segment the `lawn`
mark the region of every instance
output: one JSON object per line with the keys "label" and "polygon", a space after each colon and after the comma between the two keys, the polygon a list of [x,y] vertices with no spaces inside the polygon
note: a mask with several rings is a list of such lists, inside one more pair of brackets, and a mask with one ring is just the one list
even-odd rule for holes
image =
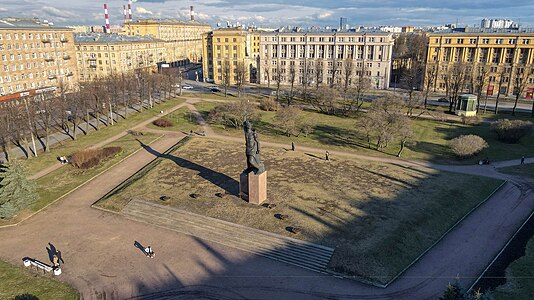
{"label": "lawn", "polygon": [[160,111],[165,111],[185,101],[183,98],[175,98],[158,105],[151,109],[145,110],[138,113],[130,114],[126,120],[122,119],[113,126],[101,126],[99,131],[91,131],[88,135],[84,135],[78,132],[77,140],[74,141],[70,139],[63,141],[51,146],[50,151],[45,153],[39,153],[37,157],[25,161],[30,174],[34,174],[58,162],[56,157],[69,155],[76,151],[90,147],[125,131],[160,113]]}
{"label": "lawn", "polygon": [[74,289],[66,284],[53,279],[48,276],[42,276],[31,271],[22,269],[22,267],[15,267],[5,262],[0,261],[0,299],[30,300],[39,299],[66,299],[79,299],[79,293]]}
{"label": "lawn", "polygon": [[169,120],[173,123],[173,127],[162,128],[149,123],[148,128],[162,130],[169,130],[183,132],[188,134],[191,130],[195,132],[199,132],[201,128],[196,121],[195,117],[191,114],[189,109],[187,107],[181,108],[166,116],[164,118]]}
{"label": "lawn", "polygon": [[36,180],[38,188],[39,199],[32,207],[22,211],[13,219],[9,220],[0,220],[0,225],[12,224],[17,222],[34,212],[39,210],[93,177],[112,166],[137,150],[141,148],[140,144],[137,140],[141,141],[145,144],[149,144],[156,139],[159,135],[150,133],[146,133],[142,136],[137,136],[127,135],[105,146],[108,147],[118,146],[122,148],[122,152],[118,155],[101,163],[96,167],[86,170],[81,170],[69,165],[67,165],[55,171]]}
{"label": "lawn", "polygon": [[[387,283],[470,210],[488,196],[502,182],[492,179],[439,172],[427,169],[346,159],[336,157],[328,161],[309,153],[287,151],[283,149],[263,148],[262,152],[268,171],[268,202],[278,205],[272,210],[250,205],[237,197],[239,175],[246,165],[241,143],[219,142],[202,139],[194,139],[167,156],[153,169],[127,187],[99,203],[102,207],[119,211],[133,198],[160,203],[159,196],[172,194],[172,199],[167,203],[180,209],[288,236],[294,236],[285,229],[289,226],[296,226],[304,229],[297,238],[337,248],[329,266],[332,270],[381,283]],[[286,214],[290,216],[285,222],[275,219],[274,214]],[[230,194],[222,200],[214,195],[225,191]],[[201,194],[200,199],[192,199],[189,194]]]}
{"label": "lawn", "polygon": [[500,168],[499,171],[500,172],[507,174],[523,176],[526,176],[531,178],[534,179],[534,164],[524,164],[526,165],[513,166],[515,167]]}
{"label": "lawn", "polygon": [[[457,122],[444,122],[422,119],[413,121],[413,128],[415,135],[415,139],[409,143],[407,148],[403,154],[403,158],[417,160],[425,160],[447,164],[473,164],[486,157],[494,161],[516,159],[522,156],[534,156],[534,134],[525,137],[520,144],[512,145],[498,141],[495,134],[491,131],[490,124],[484,123],[477,126],[467,125]],[[275,112],[268,112],[260,111],[260,121],[252,125],[259,131],[262,140],[287,144],[294,142],[297,146],[302,145],[320,148],[362,153],[370,155],[383,156],[395,156],[399,150],[399,145],[395,144],[382,151],[378,151],[369,149],[365,136],[359,129],[358,120],[363,113],[357,114],[351,117],[330,116],[312,111],[303,111],[302,116],[304,121],[313,125],[313,132],[307,136],[301,135],[297,137],[286,137],[277,127],[275,123]],[[489,147],[476,156],[470,159],[460,160],[456,159],[448,146],[450,140],[461,135],[477,134],[488,142]],[[216,133],[229,136],[242,136],[242,130],[225,127],[215,124],[211,124]],[[206,119],[211,110],[219,104],[203,102],[194,104]]]}
{"label": "lawn", "polygon": [[491,293],[496,300],[528,300],[533,299],[534,295],[534,238],[531,238],[526,248],[524,256],[514,262],[507,268],[506,273],[507,283],[499,287]]}

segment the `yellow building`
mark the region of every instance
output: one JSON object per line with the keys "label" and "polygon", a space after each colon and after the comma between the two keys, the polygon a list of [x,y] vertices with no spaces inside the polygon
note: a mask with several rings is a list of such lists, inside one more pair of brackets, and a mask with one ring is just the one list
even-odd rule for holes
{"label": "yellow building", "polygon": [[162,40],[149,37],[129,36],[113,34],[94,33],[92,34],[75,34],[76,58],[78,65],[79,80],[82,82],[102,78],[115,74],[127,73],[135,70],[144,69],[150,69],[156,71],[159,63],[164,62],[166,48]]}
{"label": "yellow building", "polygon": [[459,74],[459,70],[463,71],[462,87],[459,92],[475,92],[477,85],[476,79],[480,77],[479,71],[483,66],[487,71],[486,80],[483,81],[482,91],[490,96],[500,94],[509,96],[515,94],[515,84],[518,74],[525,74],[528,85],[522,92],[523,97],[532,98],[532,90],[534,86],[534,78],[528,75],[533,63],[534,49],[534,28],[508,29],[460,28],[450,30],[429,34],[429,40],[427,58],[427,70],[426,75],[431,74],[430,67],[438,70],[434,76],[434,90],[443,92],[447,92],[447,79]]}
{"label": "yellow building", "polygon": [[223,83],[224,73],[228,70],[231,85],[237,83],[237,75],[236,71],[239,65],[244,66],[246,71],[246,81],[253,82],[257,82],[257,74],[260,43],[260,37],[258,33],[253,30],[237,28],[221,28],[208,33],[204,34],[203,39],[203,69],[204,81],[209,82],[213,82],[219,84]]}
{"label": "yellow building", "polygon": [[74,58],[75,54],[72,29],[54,26],[48,23],[41,22],[37,19],[4,18],[0,20],[0,101],[13,99],[41,92],[45,90],[55,90],[61,83],[70,88],[76,86],[77,80],[77,72]]}
{"label": "yellow building", "polygon": [[207,32],[211,31],[210,24],[202,23],[195,21],[187,21],[171,19],[155,20],[148,19],[127,23],[125,25],[125,34],[132,36],[148,36],[163,40],[167,49],[165,58],[166,62],[175,65],[182,63],[187,60],[195,62],[201,61],[202,57],[202,35]]}

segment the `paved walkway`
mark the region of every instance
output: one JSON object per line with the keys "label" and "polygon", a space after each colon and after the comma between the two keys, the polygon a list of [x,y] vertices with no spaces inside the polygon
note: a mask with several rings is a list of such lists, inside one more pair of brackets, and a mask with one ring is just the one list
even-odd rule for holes
{"label": "paved walkway", "polygon": [[[132,221],[122,216],[90,208],[91,204],[152,160],[154,155],[145,151],[140,151],[42,212],[16,227],[0,229],[0,259],[22,266],[21,258],[27,256],[45,261],[48,256],[46,250],[49,242],[62,251],[65,262],[59,279],[70,283],[82,293],[85,299],[95,299],[105,291],[107,298],[126,299],[186,299],[194,298],[217,299],[406,299],[436,299],[450,281],[459,276],[462,285],[467,286],[479,275],[534,208],[533,183],[515,177],[490,199],[482,205],[396,281],[385,290],[348,280],[326,276],[230,247],[143,223]],[[180,139],[179,135],[167,134],[150,146],[156,151],[162,153]],[[133,244],[137,241],[144,246],[151,245],[156,253],[156,259],[149,259]],[[467,171],[487,175],[487,169],[473,165]],[[462,171],[463,166],[452,171]],[[147,295],[140,298],[136,295]]]}

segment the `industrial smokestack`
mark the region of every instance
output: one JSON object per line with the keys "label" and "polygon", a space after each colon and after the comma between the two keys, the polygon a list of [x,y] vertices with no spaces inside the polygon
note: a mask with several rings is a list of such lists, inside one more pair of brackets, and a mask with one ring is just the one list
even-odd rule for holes
{"label": "industrial smokestack", "polygon": [[128,18],[128,22],[132,22],[133,19],[132,14],[132,0],[129,0],[128,3],[128,12],[129,16]]}
{"label": "industrial smokestack", "polygon": [[195,21],[195,17],[194,8],[193,6],[190,6],[190,9],[191,21]]}
{"label": "industrial smokestack", "polygon": [[104,4],[105,21],[105,33],[109,33],[111,32],[110,27],[109,17],[107,8],[107,4]]}
{"label": "industrial smokestack", "polygon": [[127,12],[126,5],[123,5],[123,23],[126,24],[127,22]]}

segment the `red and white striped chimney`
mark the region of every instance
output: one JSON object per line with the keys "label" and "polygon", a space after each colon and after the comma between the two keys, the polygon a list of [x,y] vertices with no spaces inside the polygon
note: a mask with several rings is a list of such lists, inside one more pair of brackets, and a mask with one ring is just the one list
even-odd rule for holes
{"label": "red and white striped chimney", "polygon": [[126,5],[123,5],[123,22],[124,24],[127,23],[127,12]]}
{"label": "red and white striped chimney", "polygon": [[194,8],[193,6],[190,6],[190,9],[191,21],[195,21],[195,17]]}
{"label": "red and white striped chimney", "polygon": [[111,32],[110,27],[109,17],[107,8],[107,4],[104,4],[105,21],[105,31],[106,33],[110,33]]}
{"label": "red and white striped chimney", "polygon": [[132,0],[129,0],[128,3],[128,16],[129,14],[128,21],[131,22],[132,22],[133,19],[132,14]]}

